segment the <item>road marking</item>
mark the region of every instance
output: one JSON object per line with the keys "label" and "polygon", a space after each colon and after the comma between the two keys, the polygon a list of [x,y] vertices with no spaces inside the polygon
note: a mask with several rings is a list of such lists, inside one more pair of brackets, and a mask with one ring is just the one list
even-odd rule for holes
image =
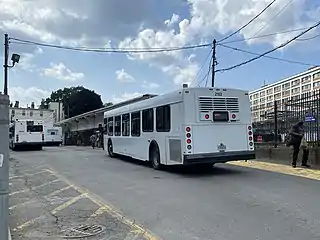
{"label": "road marking", "polygon": [[95,194],[84,188],[81,188],[77,186],[73,183],[61,175],[51,168],[49,169],[48,167],[47,171],[51,173],[69,185],[72,185],[75,190],[82,194],[87,194],[87,198],[89,199],[101,208],[103,207],[104,211],[106,212],[117,219],[121,222],[127,225],[132,228],[132,230],[136,233],[138,232],[143,234],[144,237],[149,240],[160,240],[160,238],[155,235],[148,230],[139,225],[134,221],[129,219],[124,216],[117,210],[112,206],[109,204],[105,203],[105,201]]}
{"label": "road marking", "polygon": [[27,176],[32,176],[44,173],[48,173],[47,172],[46,170],[43,170],[38,172],[32,173],[27,173],[19,175],[10,176],[9,178],[10,180],[18,178],[29,177]]}
{"label": "road marking", "polygon": [[320,180],[320,170],[313,169],[299,168],[292,168],[291,166],[273,163],[254,161],[248,161],[246,162],[242,161],[238,161],[236,162],[229,162],[228,164],[244,167],[254,168],[257,169],[275,172],[296,176],[307,178],[315,180]]}
{"label": "road marking", "polygon": [[23,229],[32,225],[36,223],[36,222],[45,218],[45,216],[39,216],[41,217],[37,217],[20,225],[13,229],[13,231],[18,231],[23,230]]}
{"label": "road marking", "polygon": [[96,217],[103,214],[104,213],[109,211],[109,207],[108,209],[106,206],[101,206],[103,207],[99,207],[99,209],[98,209],[90,216],[88,220],[91,220]]}
{"label": "road marking", "polygon": [[57,190],[45,196],[47,198],[58,194],[62,192],[71,188],[73,188],[73,186],[69,185],[67,187],[60,189]]}
{"label": "road marking", "polygon": [[14,205],[9,207],[9,210],[12,210],[19,207],[23,207],[31,203],[36,202],[35,198],[34,200],[30,200],[25,202]]}
{"label": "road marking", "polygon": [[9,196],[11,196],[21,193],[29,192],[30,191],[35,190],[48,185],[55,182],[60,181],[60,179],[56,179],[51,181],[50,181],[43,184],[39,185],[35,187],[32,187],[29,189],[22,190],[10,193]]}
{"label": "road marking", "polygon": [[68,201],[57,207],[55,209],[50,212],[53,214],[55,214],[60,211],[68,207],[76,202],[81,199],[87,197],[88,194],[86,193],[84,194],[82,194],[78,196],[74,197]]}

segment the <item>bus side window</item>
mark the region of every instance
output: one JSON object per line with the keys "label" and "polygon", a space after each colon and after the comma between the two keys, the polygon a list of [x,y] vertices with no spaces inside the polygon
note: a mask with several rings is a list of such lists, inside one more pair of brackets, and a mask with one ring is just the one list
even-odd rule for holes
{"label": "bus side window", "polygon": [[107,130],[109,136],[113,136],[113,124],[114,126],[113,121],[113,117],[109,117],[108,119],[107,126],[108,129]]}
{"label": "bus side window", "polygon": [[115,119],[115,128],[114,133],[115,131],[114,135],[117,136],[121,136],[121,116],[116,116]]}
{"label": "bus side window", "polygon": [[157,132],[170,132],[171,126],[171,112],[170,105],[164,105],[166,106],[157,107],[156,110],[156,128]]}
{"label": "bus side window", "polygon": [[129,136],[130,134],[130,120],[129,116],[130,118],[129,114],[123,114],[122,117],[122,136]]}
{"label": "bus side window", "polygon": [[140,125],[141,120],[140,115],[140,111],[138,112],[131,113],[131,136],[134,136],[139,137],[141,133],[141,123]]}
{"label": "bus side window", "polygon": [[151,109],[143,110],[142,113],[142,131],[145,132],[153,132],[154,130],[154,111],[152,107]]}

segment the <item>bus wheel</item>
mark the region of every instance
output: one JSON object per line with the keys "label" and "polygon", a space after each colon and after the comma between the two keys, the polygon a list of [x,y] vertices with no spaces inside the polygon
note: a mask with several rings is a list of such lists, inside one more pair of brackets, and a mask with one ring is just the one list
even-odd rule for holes
{"label": "bus wheel", "polygon": [[150,158],[149,161],[151,162],[152,166],[155,170],[161,170],[162,168],[161,162],[160,161],[160,157],[159,148],[157,146],[153,146],[151,150],[149,158]]}
{"label": "bus wheel", "polygon": [[114,158],[115,156],[114,151],[113,153],[113,148],[112,141],[108,141],[108,153],[111,158]]}

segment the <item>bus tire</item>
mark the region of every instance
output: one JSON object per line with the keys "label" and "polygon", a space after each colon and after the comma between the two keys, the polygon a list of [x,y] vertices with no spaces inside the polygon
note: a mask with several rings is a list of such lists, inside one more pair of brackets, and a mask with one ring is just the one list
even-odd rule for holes
{"label": "bus tire", "polygon": [[108,149],[108,154],[110,158],[114,158],[115,156],[114,152],[113,151],[113,145],[111,140],[109,138],[108,143],[108,147],[107,145]]}
{"label": "bus tire", "polygon": [[160,159],[160,152],[158,146],[155,142],[152,142],[149,148],[149,161],[152,165],[152,167],[156,170],[161,170],[162,168],[161,162]]}

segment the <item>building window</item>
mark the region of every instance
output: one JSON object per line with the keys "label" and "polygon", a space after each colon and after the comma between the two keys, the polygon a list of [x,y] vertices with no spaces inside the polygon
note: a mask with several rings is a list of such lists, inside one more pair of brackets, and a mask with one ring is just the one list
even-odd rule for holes
{"label": "building window", "polygon": [[320,79],[320,71],[314,74],[313,75],[313,80]]}
{"label": "building window", "polygon": [[300,83],[300,79],[298,79],[293,81],[292,82],[292,87],[295,86],[299,85]]}
{"label": "building window", "polygon": [[320,81],[318,82],[314,82],[313,84],[313,88],[319,88],[320,86]]}
{"label": "building window", "polygon": [[121,136],[121,116],[116,116],[115,119],[115,124],[114,135],[117,136]]}
{"label": "building window", "polygon": [[22,116],[25,116],[26,115],[26,111],[24,109],[22,112]]}
{"label": "building window", "polygon": [[267,91],[267,95],[269,95],[273,93],[273,89],[268,89]]}
{"label": "building window", "polygon": [[272,101],[273,100],[273,96],[268,96],[267,99],[267,101]]}
{"label": "building window", "polygon": [[253,103],[253,105],[257,105],[258,104],[258,100],[254,100]]}
{"label": "building window", "polygon": [[281,86],[276,86],[278,87],[274,87],[274,92],[276,93],[281,91]]}
{"label": "building window", "polygon": [[281,98],[281,93],[276,93],[278,94],[275,94],[274,98],[275,96],[275,99],[277,99]]}
{"label": "building window", "polygon": [[12,110],[11,113],[12,117],[16,116],[15,115],[15,110]]}
{"label": "building window", "polygon": [[156,128],[157,132],[169,132],[171,128],[171,115],[170,110],[171,112],[170,105],[164,105],[166,106],[157,107],[156,110]]}
{"label": "building window", "polygon": [[31,109],[30,114],[31,118],[33,115],[33,111]]}
{"label": "building window", "polygon": [[311,80],[311,76],[309,75],[302,78],[302,83],[305,83],[310,81]]}
{"label": "building window", "polygon": [[153,132],[154,130],[154,111],[152,107],[151,109],[143,110],[142,113],[142,131],[145,132]]}
{"label": "building window", "polygon": [[311,84],[307,84],[307,85],[302,86],[302,91],[306,91],[311,89]]}
{"label": "building window", "polygon": [[129,114],[123,114],[122,117],[122,136],[129,136],[130,134],[130,119]]}
{"label": "building window", "polygon": [[109,117],[107,120],[107,133],[109,136],[113,136],[113,117]]}
{"label": "building window", "polygon": [[259,95],[257,94],[258,93],[254,94],[253,98],[255,99],[258,98]]}
{"label": "building window", "polygon": [[260,93],[260,97],[264,97],[265,95],[265,91],[261,92]]}
{"label": "building window", "polygon": [[264,103],[265,102],[265,98],[261,98],[260,101],[260,103]]}
{"label": "building window", "polygon": [[300,87],[296,87],[298,88],[295,88],[291,90],[292,94],[295,94],[300,93]]}
{"label": "building window", "polygon": [[283,95],[283,97],[291,96],[290,95],[290,90],[286,90],[288,91],[284,91],[282,95]]}
{"label": "building window", "polygon": [[40,116],[43,117],[43,111],[40,111]]}
{"label": "building window", "polygon": [[131,136],[139,137],[141,133],[141,122],[140,111],[138,112],[131,113]]}
{"label": "building window", "polygon": [[290,82],[288,83],[286,83],[282,85],[282,89],[285,89],[283,90],[290,88]]}

